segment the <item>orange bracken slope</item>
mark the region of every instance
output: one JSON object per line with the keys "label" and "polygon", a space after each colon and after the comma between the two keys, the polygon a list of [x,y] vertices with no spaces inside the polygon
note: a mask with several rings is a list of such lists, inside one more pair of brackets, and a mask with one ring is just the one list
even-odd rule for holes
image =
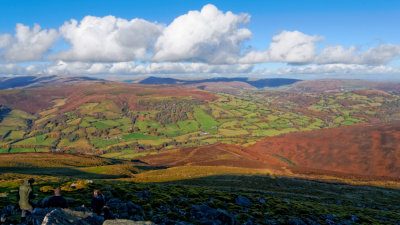
{"label": "orange bracken slope", "polygon": [[252,147],[253,151],[266,155],[278,155],[291,161],[299,167],[332,171],[343,173],[356,174],[366,176],[375,176],[400,177],[400,122],[367,124],[328,129],[319,130],[307,132],[292,133],[275,137],[267,138],[259,142]]}

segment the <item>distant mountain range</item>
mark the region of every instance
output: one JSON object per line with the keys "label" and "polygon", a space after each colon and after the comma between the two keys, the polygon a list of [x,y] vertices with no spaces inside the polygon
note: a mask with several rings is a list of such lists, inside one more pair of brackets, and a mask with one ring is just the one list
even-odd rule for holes
{"label": "distant mountain range", "polygon": [[56,86],[75,85],[85,83],[112,81],[128,83],[134,83],[152,85],[182,85],[196,87],[207,91],[234,94],[242,90],[252,90],[270,88],[277,88],[282,89],[283,86],[286,91],[303,92],[342,92],[358,90],[362,89],[367,90],[373,89],[387,92],[400,93],[400,82],[384,82],[348,79],[331,79],[309,80],[304,80],[284,78],[276,78],[256,79],[244,77],[235,77],[229,78],[223,77],[189,80],[190,79],[167,78],[150,76],[144,79],[134,78],[136,79],[113,80],[113,78],[107,79],[103,79],[92,77],[64,75],[41,75],[39,76],[26,76],[0,77],[0,89],[9,89],[18,88],[16,89],[43,87],[48,86]]}
{"label": "distant mountain range", "polygon": [[80,76],[64,76],[51,75],[47,76],[24,76],[4,77],[0,77],[0,89],[23,88],[30,88],[41,87],[51,85],[61,85],[78,83],[87,82],[100,81],[104,81],[104,80],[96,78]]}
{"label": "distant mountain range", "polygon": [[203,83],[229,82],[241,82],[246,83],[252,86],[257,88],[272,87],[279,87],[285,85],[290,85],[297,82],[302,81],[298,79],[278,78],[270,78],[266,79],[250,80],[249,78],[243,77],[228,78],[220,77],[204,79],[194,80],[187,80],[172,78],[165,78],[155,77],[151,76],[139,82],[139,84],[174,84],[189,85],[193,85]]}

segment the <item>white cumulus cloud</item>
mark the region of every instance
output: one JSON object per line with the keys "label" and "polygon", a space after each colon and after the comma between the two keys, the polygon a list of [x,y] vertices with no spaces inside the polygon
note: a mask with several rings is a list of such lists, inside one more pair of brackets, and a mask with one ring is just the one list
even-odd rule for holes
{"label": "white cumulus cloud", "polygon": [[52,47],[58,39],[58,32],[54,29],[46,30],[42,30],[39,24],[35,24],[32,29],[28,26],[21,24],[17,24],[15,31],[16,32],[13,37],[9,34],[0,35],[0,49],[3,48],[2,55],[2,59],[9,62],[19,62],[28,61],[41,60],[45,54],[49,52],[50,47]]}
{"label": "white cumulus cloud", "polygon": [[266,74],[285,75],[315,75],[319,76],[324,75],[335,76],[339,75],[341,76],[364,75],[396,75],[400,74],[400,70],[389,66],[383,65],[376,66],[368,65],[349,64],[345,64],[337,63],[338,64],[315,65],[293,66],[282,67],[274,71],[266,70],[262,71],[257,71],[256,73]]}
{"label": "white cumulus cloud", "polygon": [[360,51],[354,46],[352,46],[347,49],[340,45],[327,47],[323,49],[315,60],[316,63],[321,64],[333,64],[337,63],[348,64],[354,64],[377,65],[382,65],[386,64],[395,58],[395,57],[400,55],[400,46],[391,44],[381,44],[371,48],[364,51]]}
{"label": "white cumulus cloud", "polygon": [[65,22],[60,28],[60,32],[62,36],[71,46],[71,48],[52,56],[53,59],[57,59],[65,61],[81,61],[108,62],[129,61],[144,58],[156,37],[161,33],[163,26],[140,19],[133,19],[129,21],[125,19],[117,18],[113,16],[100,17],[86,16],[79,22],[73,19],[69,22]]}
{"label": "white cumulus cloud", "polygon": [[276,35],[271,39],[273,40],[268,49],[264,51],[251,51],[245,54],[242,58],[237,61],[240,63],[252,63],[279,62],[298,64],[348,64],[371,65],[383,65],[393,60],[395,57],[400,55],[400,45],[386,44],[381,44],[362,51],[354,46],[351,46],[346,49],[341,45],[323,47],[319,53],[318,50],[318,45],[316,44],[323,41],[324,37],[307,35],[298,31],[283,31]]}
{"label": "white cumulus cloud", "polygon": [[136,64],[134,61],[126,62],[104,63],[100,62],[93,63],[89,62],[75,62],[57,61],[43,70],[42,73],[51,74],[93,75],[94,74],[145,74],[197,74],[220,73],[250,73],[254,66],[248,64],[224,65],[212,65],[204,63],[167,62],[143,64]]}
{"label": "white cumulus cloud", "polygon": [[0,35],[0,49],[6,48],[10,46],[12,43],[12,36],[9,34],[4,34]]}
{"label": "white cumulus cloud", "polygon": [[153,59],[156,61],[182,61],[205,62],[215,64],[232,63],[236,61],[241,50],[241,46],[244,41],[250,39],[252,35],[249,29],[242,27],[250,21],[250,16],[247,14],[234,14],[229,11],[225,13],[217,9],[214,5],[208,4],[203,7],[200,11],[190,11],[186,14],[179,16],[164,30],[162,34],[157,40],[154,47],[154,54]]}
{"label": "white cumulus cloud", "polygon": [[248,53],[242,58],[238,61],[244,63],[250,63],[273,62],[300,63],[304,64],[307,63],[311,63],[317,55],[317,47],[315,43],[322,40],[324,37],[316,36],[312,36],[302,33],[298,31],[282,31],[277,35],[273,36],[272,40],[273,40],[269,47],[266,51],[252,51]]}

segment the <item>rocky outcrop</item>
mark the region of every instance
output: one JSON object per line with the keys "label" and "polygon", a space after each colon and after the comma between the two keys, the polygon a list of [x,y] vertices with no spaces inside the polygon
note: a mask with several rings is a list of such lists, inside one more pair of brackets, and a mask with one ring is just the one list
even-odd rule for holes
{"label": "rocky outcrop", "polygon": [[31,216],[27,217],[26,224],[39,225],[104,225],[154,225],[154,223],[150,221],[136,221],[124,219],[108,220],[104,221],[103,217],[99,216],[96,214],[90,212],[80,211],[75,211],[70,209],[50,208],[36,208]]}
{"label": "rocky outcrop", "polygon": [[70,209],[50,208],[36,208],[30,217],[28,217],[28,224],[39,225],[58,225],[56,224],[65,225],[71,224],[76,225],[102,225],[104,221],[102,217],[92,213],[88,212],[74,211]]}
{"label": "rocky outcrop", "polygon": [[197,219],[202,224],[217,224],[215,225],[221,224],[232,225],[237,224],[237,222],[235,216],[230,214],[225,210],[212,208],[205,204],[201,204],[203,205],[193,205],[191,210],[191,214],[193,219]]}
{"label": "rocky outcrop", "polygon": [[246,207],[251,207],[252,205],[252,204],[251,200],[246,197],[242,196],[238,196],[235,200],[235,203],[241,206]]}

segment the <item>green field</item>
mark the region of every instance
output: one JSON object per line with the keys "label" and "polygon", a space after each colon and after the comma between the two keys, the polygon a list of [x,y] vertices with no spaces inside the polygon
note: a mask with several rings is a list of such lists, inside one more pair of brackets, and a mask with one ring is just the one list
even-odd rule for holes
{"label": "green field", "polygon": [[[150,90],[149,93],[138,97],[143,97],[142,101],[143,109],[139,110],[121,109],[117,101],[109,99],[99,102],[87,102],[69,112],[63,113],[62,117],[57,114],[58,110],[64,105],[67,99],[57,99],[57,104],[36,114],[32,114],[19,110],[12,110],[3,120],[0,124],[0,144],[10,144],[17,148],[25,148],[30,149],[34,146],[42,147],[47,146],[53,149],[61,149],[65,151],[82,152],[96,152],[119,151],[131,148],[133,143],[138,143],[138,148],[154,151],[182,146],[196,146],[200,144],[215,143],[229,143],[247,146],[251,143],[255,143],[263,138],[288,133],[359,124],[374,121],[393,121],[399,119],[398,112],[400,108],[391,107],[387,105],[400,100],[400,95],[394,94],[386,97],[357,94],[353,92],[333,93],[295,93],[267,91],[244,91],[234,94],[218,93],[216,100],[204,101],[196,101],[189,97],[176,98],[167,96],[163,97],[153,97]],[[94,90],[85,94],[91,95],[96,94]],[[107,90],[110,95],[118,92]]]}

